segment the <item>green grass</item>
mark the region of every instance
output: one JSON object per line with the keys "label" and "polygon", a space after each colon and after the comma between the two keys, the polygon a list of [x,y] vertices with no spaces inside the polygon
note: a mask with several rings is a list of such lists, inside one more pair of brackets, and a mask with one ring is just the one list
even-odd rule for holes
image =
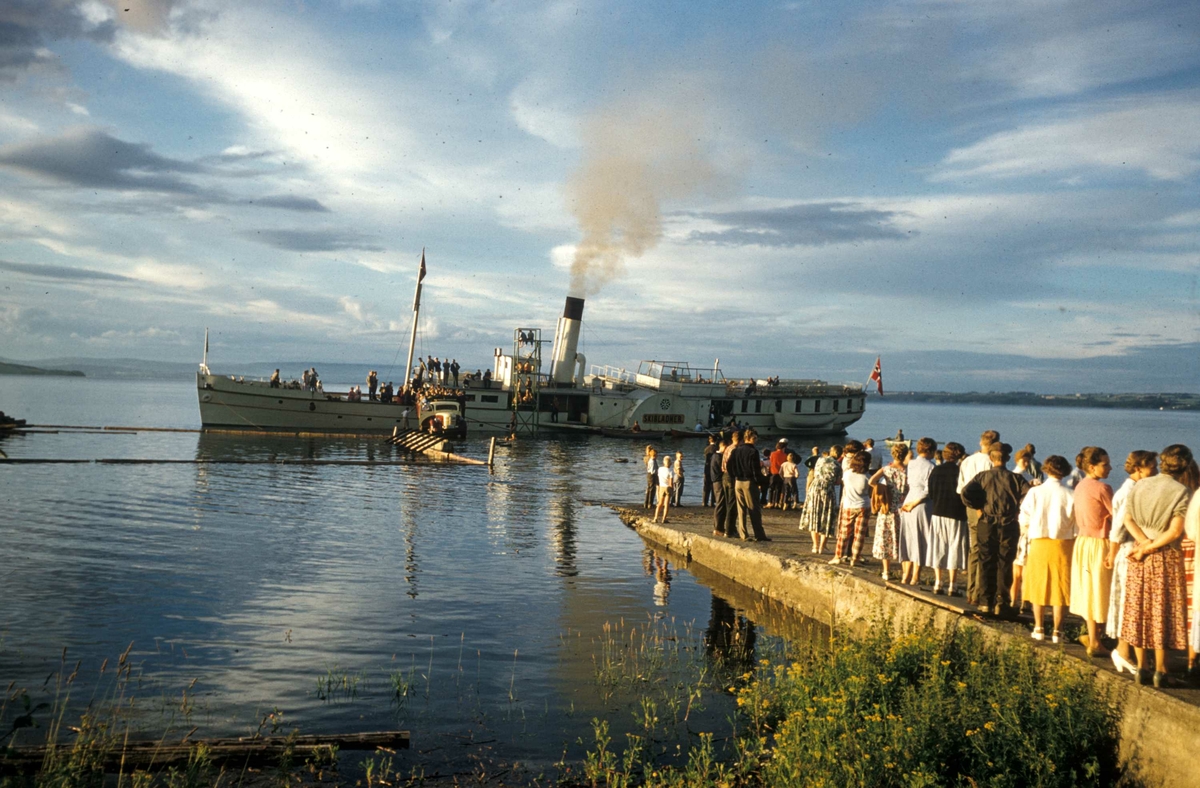
{"label": "green grass", "polygon": [[924,627],[896,635],[883,621],[866,638],[799,644],[783,665],[764,660],[726,688],[737,696],[736,735],[722,748],[715,747],[712,732],[698,735],[683,759],[666,762],[655,754],[649,711],[641,709],[645,730],[626,734],[624,746],[616,750],[606,722],[594,722],[594,744],[583,767],[584,783],[593,786],[782,786],[802,788],[825,786],[1046,788],[1115,785],[1122,777],[1118,762],[1120,711],[1113,698],[1080,665],[1063,656],[1039,658],[1027,644],[989,642],[978,629]]}

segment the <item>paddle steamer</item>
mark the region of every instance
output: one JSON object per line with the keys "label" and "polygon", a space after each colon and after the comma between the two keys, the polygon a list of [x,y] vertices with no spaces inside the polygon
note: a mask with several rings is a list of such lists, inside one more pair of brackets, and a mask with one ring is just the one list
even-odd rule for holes
{"label": "paddle steamer", "polygon": [[[197,383],[202,426],[207,430],[230,430],[326,433],[392,432],[395,427],[434,428],[454,435],[468,432],[525,434],[578,431],[630,437],[705,432],[734,423],[755,428],[762,436],[840,434],[862,417],[867,400],[863,385],[837,384],[814,379],[784,379],[771,382],[750,378],[727,379],[717,363],[702,369],[684,361],[643,360],[636,371],[606,366],[589,366],[578,346],[585,300],[568,296],[551,344],[541,339],[541,328],[515,328],[512,349],[494,348],[491,381],[467,380],[451,395],[423,399],[418,406],[368,401],[349,401],[344,394],[293,388],[272,388],[268,381],[212,375],[207,366],[207,340]],[[424,254],[417,286],[406,378],[410,379],[424,265]],[[550,344],[550,355],[543,359],[543,347]]]}

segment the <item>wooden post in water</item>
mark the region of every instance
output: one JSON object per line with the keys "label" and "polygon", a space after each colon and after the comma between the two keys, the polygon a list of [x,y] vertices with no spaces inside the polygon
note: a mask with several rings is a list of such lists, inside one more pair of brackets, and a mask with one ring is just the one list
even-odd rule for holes
{"label": "wooden post in water", "polygon": [[492,470],[494,465],[494,458],[496,443],[496,436],[491,436],[487,464],[490,470]]}

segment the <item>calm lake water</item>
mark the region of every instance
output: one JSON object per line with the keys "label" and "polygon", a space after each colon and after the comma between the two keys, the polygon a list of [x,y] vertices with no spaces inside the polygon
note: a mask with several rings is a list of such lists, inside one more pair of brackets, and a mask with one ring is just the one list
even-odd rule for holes
{"label": "calm lake water", "polygon": [[[690,635],[734,620],[735,611],[692,575],[675,567],[667,584],[640,539],[607,509],[587,502],[641,499],[640,445],[600,438],[522,441],[502,451],[494,474],[475,466],[97,465],[0,465],[0,534],[7,558],[0,572],[0,682],[48,695],[65,647],[69,668],[82,659],[81,681],[99,687],[98,667],[130,646],[141,678],[140,694],[168,709],[192,680],[196,707],[191,722],[210,735],[253,731],[266,712],[282,710],[286,727],[309,733],[405,728],[413,731],[414,750],[402,760],[454,772],[479,750],[461,744],[482,741],[493,757],[522,761],[537,773],[565,755],[578,758],[591,738],[591,718],[610,717],[618,730],[630,724],[632,710],[597,688],[596,661],[605,624],[660,622]],[[893,404],[873,398],[852,436],[925,435],[974,447],[981,429],[995,428],[1013,445],[1035,442],[1040,458],[1056,452],[1071,457],[1086,443],[1105,446],[1119,467],[1127,451],[1183,442],[1200,449],[1200,413]],[[194,386],[189,382],[69,380],[40,378],[0,377],[0,409],[39,424],[198,427]],[[244,438],[190,433],[61,434],[9,437],[0,447],[13,458],[394,458],[382,441]],[[691,503],[699,502],[700,442],[671,443],[686,452]],[[315,687],[329,672],[358,681],[356,692],[323,699]],[[716,695],[694,729],[719,728],[732,709]],[[413,680],[414,691],[403,704],[393,701],[392,673]],[[483,441],[464,446],[466,454],[485,455]],[[759,648],[772,648],[771,631],[759,631]]]}

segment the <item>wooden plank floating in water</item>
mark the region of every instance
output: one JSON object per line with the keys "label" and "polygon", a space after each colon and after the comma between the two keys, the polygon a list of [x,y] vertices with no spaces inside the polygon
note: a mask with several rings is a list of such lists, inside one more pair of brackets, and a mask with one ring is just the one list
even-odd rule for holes
{"label": "wooden plank floating in water", "polygon": [[[292,459],[238,459],[234,460],[202,459],[105,458],[91,459],[21,458],[0,458],[0,464],[111,464],[115,465],[130,464],[229,465],[290,465],[313,466],[410,466],[414,464],[412,460],[338,460]],[[457,458],[450,461],[472,464],[484,464],[482,461],[441,452],[447,458]]]}
{"label": "wooden plank floating in water", "polygon": [[[132,742],[110,752],[96,753],[103,756],[103,767],[106,772],[127,772],[136,769],[158,769],[187,762],[199,745],[204,745],[211,760],[215,762],[235,761],[240,764],[253,765],[276,762],[286,754],[299,763],[331,747],[341,750],[409,749],[411,734],[407,731],[385,731],[353,734],[307,735],[288,737],[222,738],[172,743],[150,742]],[[45,761],[48,748],[44,745],[0,749],[0,774],[27,773],[39,769]],[[64,755],[70,752],[70,743],[58,745],[58,751]]]}

